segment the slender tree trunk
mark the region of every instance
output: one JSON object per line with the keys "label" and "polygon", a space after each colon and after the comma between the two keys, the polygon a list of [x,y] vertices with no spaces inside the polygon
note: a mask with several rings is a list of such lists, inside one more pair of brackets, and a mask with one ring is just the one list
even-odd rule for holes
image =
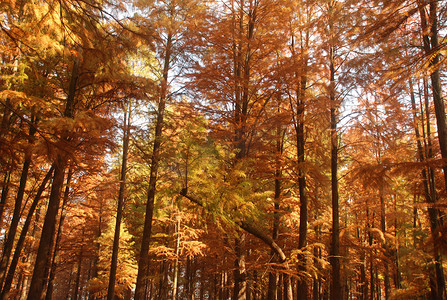
{"label": "slender tree trunk", "polygon": [[369,300],[375,300],[376,290],[375,285],[376,287],[374,268],[374,251],[372,247],[373,243],[373,237],[370,229],[374,227],[374,214],[373,212],[371,219],[370,217],[370,213],[368,207],[367,209],[367,236],[369,248],[369,253],[370,285],[370,295]]}
{"label": "slender tree trunk", "polygon": [[163,70],[163,76],[160,88],[160,96],[158,106],[157,118],[156,122],[151,163],[149,184],[146,208],[142,241],[138,266],[138,272],[135,293],[135,300],[143,300],[146,283],[146,275],[148,271],[149,263],[149,246],[151,238],[152,222],[156,188],[158,168],[160,160],[160,150],[166,101],[168,84],[168,73],[170,68],[170,64],[172,47],[172,33],[169,33],[167,39],[164,65]]}
{"label": "slender tree trunk", "polygon": [[[396,217],[394,222],[395,232],[394,231],[396,242],[396,249],[394,253],[395,265],[395,273],[394,280],[396,289],[401,289],[402,287],[402,279],[400,267],[400,261],[399,250],[400,246],[398,232],[398,226],[399,226],[397,217]],[[398,212],[397,205],[397,199],[396,195],[393,196],[394,200],[394,210],[396,215],[397,216]]]}
{"label": "slender tree trunk", "polygon": [[245,247],[246,238],[246,234],[242,232],[243,233],[239,233],[239,237],[236,238],[235,245],[236,257],[234,268],[235,266],[234,275],[234,283],[233,298],[239,300],[245,300],[246,298],[247,278],[245,262],[246,264],[246,251]]}
{"label": "slender tree trunk", "polygon": [[[342,299],[342,290],[340,268],[340,246],[339,237],[340,233],[339,216],[339,203],[338,180],[338,136],[337,129],[338,101],[336,100],[335,89],[335,46],[331,44],[334,42],[332,40],[329,51],[330,61],[330,82],[329,93],[331,106],[330,113],[331,154],[331,177],[332,221],[331,248],[331,254],[330,261],[332,268],[332,277],[331,300],[338,300]],[[333,5],[332,0],[331,0],[329,6],[329,14],[332,15]],[[333,34],[332,24],[331,22],[330,27],[331,34]]]}
{"label": "slender tree trunk", "polygon": [[[384,275],[385,295],[385,299],[388,300],[390,296],[391,292],[391,286],[389,272],[389,266],[387,248],[385,242],[382,246],[384,250],[385,254],[384,267]],[[381,212],[381,221],[380,225],[381,227],[381,231],[386,234],[386,212],[385,201],[383,193],[383,188],[384,182],[383,177],[381,181],[381,185],[379,188],[379,193]]]}
{"label": "slender tree trunk", "polygon": [[[49,199],[47,211],[42,229],[41,237],[39,245],[28,297],[29,300],[33,300],[44,299],[45,270],[49,263],[51,253],[52,241],[54,240],[55,228],[60,202],[60,194],[63,184],[64,175],[68,160],[68,155],[65,153],[59,153],[53,163],[54,171],[52,186]],[[72,71],[68,95],[64,113],[64,117],[73,118],[74,114],[74,101],[78,77],[79,77],[79,59],[75,58]],[[64,136],[63,140],[67,140]]]}
{"label": "slender tree trunk", "polygon": [[360,274],[360,295],[361,295],[360,299],[363,300],[367,300],[368,298],[368,284],[366,276],[366,257],[365,252],[362,251],[361,257]]}
{"label": "slender tree trunk", "polygon": [[[233,46],[234,74],[235,85],[234,89],[235,101],[234,119],[235,129],[234,127],[235,134],[234,143],[237,151],[236,158],[236,162],[245,159],[247,155],[246,142],[247,135],[246,128],[247,115],[248,111],[249,92],[248,88],[250,79],[250,58],[248,53],[250,52],[250,41],[253,35],[253,19],[250,17],[253,11],[251,7],[247,8],[248,28],[246,36],[244,26],[245,6],[244,1],[241,1],[239,11],[238,34],[238,41],[235,41]],[[245,240],[245,233],[240,232],[235,241],[236,256],[235,260],[233,298],[239,300],[246,300],[246,274],[245,261],[246,257]],[[246,51],[244,54],[242,48],[242,38],[247,39],[246,46]],[[233,16],[235,15],[234,4],[232,0],[233,10]],[[232,24],[236,29],[236,23]],[[235,38],[236,34],[232,37]]]}
{"label": "slender tree trunk", "polygon": [[[299,179],[298,177],[300,200],[300,212],[299,235],[298,247],[302,252],[307,245],[307,234],[308,212],[308,203],[306,187],[306,181],[304,169],[305,158],[304,119],[304,106],[303,99],[299,99],[297,115],[298,119],[298,123],[296,127],[297,141],[298,169]],[[298,283],[297,290],[297,294],[298,300],[307,300],[308,293],[307,292],[308,286],[305,278],[301,278]],[[303,254],[298,256],[299,271],[304,272],[306,271],[306,266],[307,262],[305,260],[306,258]],[[302,98],[305,95],[301,95]]]}
{"label": "slender tree trunk", "polygon": [[11,175],[11,171],[9,170],[8,169],[5,173],[4,178],[2,185],[2,189],[0,201],[0,229],[3,229],[3,217],[4,211],[6,204],[9,192],[10,179]]}
{"label": "slender tree trunk", "polygon": [[[98,267],[100,248],[101,246],[99,242],[95,243],[96,248],[92,259],[91,266],[91,278],[95,278],[98,277]],[[98,209],[99,213],[98,214],[98,225],[96,234],[97,240],[102,234],[103,214],[103,201],[105,200],[101,200]],[[88,298],[90,300],[96,300],[96,297],[92,294],[90,294]]]}
{"label": "slender tree trunk", "polygon": [[[160,275],[159,285],[158,300],[163,300],[168,299],[168,277],[169,267],[167,262],[162,260],[160,270],[161,277]],[[190,297],[187,299],[191,299]]]}
{"label": "slender tree trunk", "polygon": [[[4,179],[1,186],[2,190],[0,202],[0,229],[2,229],[3,223],[3,216],[6,203],[8,196],[10,180],[12,169],[10,164],[8,162],[12,160],[10,159],[4,164],[3,160],[0,164],[6,166],[5,174],[4,175]],[[4,108],[3,114],[0,125],[0,144],[7,144],[8,140],[5,137],[8,130],[9,130],[11,117],[11,101],[9,98],[5,98],[5,103],[1,102],[0,103]]]}
{"label": "slender tree trunk", "polygon": [[[273,223],[272,238],[275,242],[278,237],[280,220],[280,216],[279,212],[280,208],[281,186],[281,179],[282,175],[280,161],[280,157],[283,151],[283,133],[280,125],[278,125],[276,135],[276,155],[277,155],[275,171],[275,179],[274,204]],[[268,295],[268,299],[275,300],[276,295],[277,283],[278,278],[276,272],[269,272]],[[278,259],[273,250],[271,252],[272,262],[276,262]],[[278,107],[278,113],[281,111]]]}
{"label": "slender tree trunk", "polygon": [[[305,100],[307,84],[308,57],[307,52],[309,37],[309,31],[305,32],[304,44],[301,45],[301,58],[299,64],[298,64],[295,51],[295,37],[292,35],[292,55],[297,69],[295,71],[295,76],[297,80],[296,97],[296,112],[293,104],[290,103],[293,115],[293,119],[296,136],[296,143],[298,168],[298,181],[300,200],[300,212],[299,235],[298,248],[303,251],[307,244],[308,202],[307,194],[305,166],[305,121]],[[297,300],[306,300],[308,296],[308,287],[305,278],[298,281],[297,290]],[[306,272],[306,265],[305,256],[299,254],[298,261],[298,271],[302,272]]]}
{"label": "slender tree trunk", "polygon": [[[279,213],[280,205],[279,200],[280,202],[281,186],[281,182],[279,178],[281,175],[280,171],[277,167],[275,174],[275,187],[274,204],[273,227],[272,238],[275,242],[277,240],[279,229],[279,221],[280,217]],[[276,292],[278,283],[278,280],[276,272],[269,272],[268,295],[268,299],[275,300],[276,296]],[[277,261],[277,257],[273,250],[271,250],[272,261],[273,263]]]}
{"label": "slender tree trunk", "polygon": [[53,285],[57,267],[57,261],[60,242],[62,236],[62,232],[66,214],[66,208],[69,197],[70,185],[73,173],[73,168],[70,168],[68,172],[66,182],[61,211],[56,237],[56,240],[54,244],[54,248],[52,256],[52,260],[50,268],[47,290],[45,300],[51,300],[52,298],[53,290],[54,286]]}
{"label": "slender tree trunk", "polygon": [[[82,243],[79,252],[78,257],[76,274],[75,287],[73,293],[73,300],[77,300],[78,298],[79,291],[80,287],[80,282],[81,274],[83,259],[83,245],[84,239],[82,239]],[[82,233],[84,236],[84,229]]]}
{"label": "slender tree trunk", "polygon": [[192,261],[190,257],[187,258],[185,276],[186,281],[185,286],[186,284],[186,298],[187,300],[191,300],[193,293],[192,288],[193,284],[192,265]]}
{"label": "slender tree trunk", "polygon": [[32,217],[41,197],[44,190],[47,184],[50,179],[54,169],[52,167],[46,175],[41,184],[29,209],[28,214],[22,229],[20,236],[18,240],[10,266],[6,276],[4,285],[1,294],[0,299],[5,300],[9,298],[9,293],[11,286],[15,273],[16,268],[20,258],[22,249],[24,245],[26,236],[28,231],[31,224]]}
{"label": "slender tree trunk", "polygon": [[124,113],[123,143],[122,163],[120,177],[120,185],[118,198],[117,203],[117,210],[113,245],[110,271],[108,287],[107,300],[113,300],[115,293],[115,287],[117,267],[121,224],[124,202],[124,195],[126,182],[127,164],[128,151],[130,134],[130,128],[131,108],[130,103]]}
{"label": "slender tree trunk", "polygon": [[[172,300],[176,300],[177,298],[178,289],[179,269],[179,259],[178,259],[180,252],[180,238],[179,231],[180,233],[181,220],[180,216],[176,216],[177,221],[175,225],[176,240],[175,249],[175,254],[176,256],[174,264],[173,284],[172,293]],[[203,277],[203,272],[202,275]]]}

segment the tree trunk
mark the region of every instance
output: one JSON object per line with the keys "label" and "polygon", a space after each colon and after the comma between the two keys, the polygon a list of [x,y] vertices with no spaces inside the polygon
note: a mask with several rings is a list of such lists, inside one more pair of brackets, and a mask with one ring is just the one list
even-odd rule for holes
{"label": "tree trunk", "polygon": [[[60,194],[63,184],[65,169],[68,161],[68,157],[67,153],[58,153],[56,158],[53,163],[54,171],[52,186],[49,199],[47,211],[42,229],[39,245],[28,297],[29,300],[34,300],[43,299],[46,278],[45,277],[45,269],[49,264],[51,253],[52,241],[54,240],[55,228],[60,202]],[[64,116],[69,118],[73,118],[74,108],[74,101],[78,77],[79,77],[79,59],[75,58],[72,71],[68,94],[65,107]],[[66,136],[61,138],[66,141]]]}
{"label": "tree trunk", "polygon": [[5,174],[4,179],[2,185],[2,189],[0,201],[0,229],[3,229],[3,216],[5,207],[9,192],[10,179],[11,175],[11,171],[9,170],[7,170]]}
{"label": "tree trunk", "polygon": [[233,299],[241,300],[245,300],[246,298],[247,278],[245,262],[246,264],[246,248],[245,250],[246,234],[244,233],[239,233],[239,237],[236,238],[235,245],[236,257],[234,268],[235,266],[234,273],[234,282]]}
{"label": "tree trunk", "polygon": [[[82,243],[79,251],[78,258],[76,274],[75,287],[73,293],[73,300],[77,300],[78,298],[79,291],[80,287],[80,282],[81,274],[83,259],[83,244],[84,240],[82,238]],[[84,236],[84,229],[82,233]]]}
{"label": "tree trunk", "polygon": [[[331,300],[338,300],[342,299],[342,290],[340,270],[340,248],[339,237],[340,233],[339,216],[339,204],[338,181],[338,140],[337,125],[338,105],[335,94],[335,48],[332,44],[329,49],[330,61],[330,80],[329,93],[331,106],[330,113],[331,154],[331,188],[332,210],[332,226],[330,263],[332,267],[332,277]],[[330,2],[329,9],[330,16],[332,13],[332,2]],[[331,28],[331,34],[333,34]]]}
{"label": "tree trunk", "polygon": [[52,256],[52,260],[50,268],[47,290],[45,300],[52,300],[53,289],[53,285],[57,267],[57,261],[56,263],[57,258],[60,241],[62,237],[62,233],[66,212],[66,206],[69,198],[70,186],[71,181],[73,172],[73,168],[70,168],[67,175],[66,183],[60,217],[56,236],[56,240],[54,244],[54,248]]}
{"label": "tree trunk", "polygon": [[369,299],[374,300],[376,295],[374,266],[374,251],[372,247],[373,243],[373,237],[370,229],[373,228],[374,224],[374,212],[373,214],[371,218],[370,218],[369,214],[369,210],[368,207],[366,212],[367,216],[367,236],[369,248],[369,258],[370,280],[370,295]]}
{"label": "tree trunk", "polygon": [[[279,178],[275,178],[275,187],[274,206],[273,227],[272,238],[275,242],[277,240],[279,229],[279,215],[280,203],[279,205],[280,197],[280,190],[281,190]],[[278,284],[278,277],[276,272],[269,272],[268,295],[268,299],[275,300],[276,298],[276,292]],[[274,251],[271,249],[272,262],[274,263],[277,261],[277,257]],[[278,169],[275,175],[280,176],[279,170]]]}
{"label": "tree trunk", "polygon": [[[306,188],[305,157],[305,128],[304,124],[305,114],[305,100],[307,85],[308,58],[306,52],[308,47],[309,35],[308,31],[306,31],[305,43],[301,50],[300,70],[295,70],[295,75],[297,79],[299,78],[296,91],[296,114],[293,110],[293,105],[291,104],[293,115],[294,126],[296,134],[296,141],[298,169],[298,180],[300,200],[300,211],[299,234],[298,249],[303,250],[307,246],[308,200]],[[308,296],[308,287],[305,278],[303,278],[298,281],[297,290],[297,300],[306,300]],[[298,271],[305,272],[307,263],[304,255],[298,255]],[[296,56],[293,52],[294,60],[296,60]],[[292,48],[295,48],[292,43]]]}
{"label": "tree trunk", "polygon": [[168,84],[168,73],[170,68],[170,64],[172,47],[172,33],[168,33],[163,71],[163,78],[161,79],[160,96],[158,106],[157,118],[156,122],[151,162],[150,175],[144,225],[139,261],[138,262],[138,272],[135,293],[135,300],[143,300],[146,283],[146,275],[148,271],[149,263],[149,246],[151,238],[152,222],[156,188],[158,168],[160,160],[160,150],[164,117]]}
{"label": "tree trunk", "polygon": [[[385,259],[384,262],[384,275],[385,295],[385,299],[387,300],[390,298],[391,294],[391,286],[389,272],[388,254],[387,245],[384,243],[382,246],[384,250]],[[381,212],[381,231],[386,234],[386,214],[385,201],[383,193],[383,178],[381,181],[380,193],[379,198],[380,198]]]}
{"label": "tree trunk", "polygon": [[[398,220],[396,216],[394,223],[395,231],[394,233],[396,241],[396,250],[394,251],[395,269],[394,281],[396,289],[401,289],[402,287],[402,278],[400,268],[400,264],[399,249],[400,247],[398,233]],[[396,195],[393,196],[394,200],[394,211],[396,215],[397,216],[398,212],[397,198]]]}
{"label": "tree trunk", "polygon": [[[94,278],[98,277],[98,267],[100,248],[101,246],[99,242],[95,242],[96,249],[95,250],[91,264],[90,270],[91,274],[90,278]],[[98,217],[98,225],[96,235],[97,239],[101,238],[102,233],[103,209],[103,201],[105,200],[101,200],[98,209],[99,210]],[[92,294],[90,294],[88,298],[90,300],[96,300],[96,297]]]}
{"label": "tree trunk", "polygon": [[[283,135],[281,131],[281,126],[278,126],[276,136],[277,137],[276,152],[278,159],[276,160],[275,181],[274,207],[273,222],[272,238],[275,242],[278,237],[279,230],[280,216],[279,212],[280,208],[281,186],[281,179],[282,175],[280,161],[279,163],[279,158],[282,154],[283,150]],[[278,283],[277,282],[278,280],[276,272],[269,272],[268,295],[268,299],[275,300],[276,298],[276,291]],[[272,261],[273,263],[277,261],[277,257],[272,249],[271,251]]]}
{"label": "tree trunk", "polygon": [[[175,249],[175,254],[176,256],[174,264],[173,284],[172,295],[172,300],[176,300],[177,298],[178,289],[179,269],[179,264],[180,244],[180,238],[179,231],[180,233],[181,220],[180,216],[177,216],[177,221],[175,225],[176,240]],[[203,272],[202,275],[203,277]]]}
{"label": "tree trunk", "polygon": [[120,177],[120,182],[119,193],[117,203],[117,210],[115,228],[112,252],[111,265],[109,279],[107,296],[107,300],[114,300],[115,290],[116,274],[118,261],[118,257],[120,234],[121,224],[124,202],[124,195],[126,182],[127,164],[130,130],[131,106],[129,103],[127,108],[124,112],[123,144],[122,163]]}

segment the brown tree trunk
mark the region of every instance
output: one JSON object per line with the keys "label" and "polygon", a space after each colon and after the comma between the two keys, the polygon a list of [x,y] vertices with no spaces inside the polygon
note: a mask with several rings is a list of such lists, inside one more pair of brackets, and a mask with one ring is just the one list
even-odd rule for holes
{"label": "brown tree trunk", "polygon": [[[174,264],[172,292],[172,300],[176,300],[177,299],[178,289],[179,269],[179,264],[180,244],[180,234],[179,234],[181,227],[181,220],[180,216],[176,216],[175,231],[176,240],[175,243],[175,254],[176,256]],[[203,277],[203,272],[201,276]]]}
{"label": "brown tree trunk", "polygon": [[69,198],[70,186],[71,181],[73,173],[73,168],[70,168],[68,172],[66,182],[61,211],[56,238],[54,245],[54,248],[52,256],[52,263],[51,261],[49,276],[46,295],[45,299],[50,300],[52,299],[54,279],[56,274],[58,253],[61,237],[62,239],[62,232],[66,214],[66,206]]}
{"label": "brown tree trunk", "polygon": [[3,217],[4,211],[6,204],[9,192],[10,179],[11,175],[11,171],[9,170],[7,170],[4,176],[4,179],[2,183],[2,189],[0,201],[0,229],[3,229]]}
{"label": "brown tree trunk", "polygon": [[[298,249],[303,250],[307,245],[307,234],[308,212],[308,201],[306,187],[306,175],[304,170],[305,156],[305,146],[304,117],[305,109],[304,100],[306,85],[306,75],[303,75],[301,81],[299,93],[297,93],[297,99],[298,103],[295,127],[297,143],[298,169],[298,177],[300,201],[300,213],[299,234]],[[305,277],[298,281],[297,294],[298,300],[307,300],[308,294],[308,287]],[[304,255],[299,255],[298,259],[299,271],[304,272],[306,271],[306,259]]]}
{"label": "brown tree trunk", "polygon": [[121,223],[124,203],[124,195],[126,182],[127,164],[130,130],[131,106],[130,103],[124,113],[123,143],[122,163],[120,177],[120,182],[119,193],[117,203],[117,210],[114,236],[112,252],[111,265],[109,279],[107,296],[107,300],[114,300],[115,290],[116,275],[117,269],[120,234]]}
{"label": "brown tree trunk", "polygon": [[[46,280],[45,275],[46,266],[48,266],[51,255],[52,240],[54,240],[55,228],[60,202],[60,194],[63,184],[65,170],[68,160],[68,155],[65,153],[59,153],[53,163],[54,171],[52,186],[49,199],[47,211],[44,221],[35,264],[28,297],[29,300],[33,300],[44,299],[44,285]],[[68,94],[64,113],[64,117],[73,118],[74,112],[74,101],[78,77],[79,77],[79,59],[75,58],[72,71]],[[66,137],[62,137],[63,140],[67,140]]]}
{"label": "brown tree trunk", "polygon": [[[279,229],[279,221],[280,217],[279,213],[280,205],[281,183],[280,179],[281,173],[278,165],[275,175],[275,187],[274,204],[273,227],[272,238],[275,242],[277,240]],[[269,272],[268,295],[268,299],[274,300],[276,297],[276,293],[278,282],[278,280],[276,272]],[[272,249],[271,254],[273,263],[277,261],[277,257]]]}
{"label": "brown tree trunk", "polygon": [[241,300],[245,300],[246,298],[247,278],[245,262],[246,264],[246,250],[245,248],[246,234],[242,232],[243,233],[239,233],[239,237],[236,238],[235,245],[236,258],[234,268],[235,266],[234,273],[234,280],[233,299]]}
{"label": "brown tree trunk", "polygon": [[[384,250],[385,254],[384,267],[384,275],[385,295],[385,299],[387,300],[390,298],[391,292],[391,286],[389,272],[389,266],[387,248],[386,244],[383,244],[382,246]],[[380,193],[381,215],[381,230],[384,234],[386,231],[386,224],[385,209],[385,205],[383,193],[382,188],[381,189]]]}
{"label": "brown tree trunk", "polygon": [[[77,300],[80,288],[80,282],[81,274],[83,259],[83,244],[84,240],[82,238],[82,243],[80,248],[79,251],[77,265],[76,275],[75,286],[73,292],[73,300]],[[82,233],[83,235],[84,233],[84,229]]]}
{"label": "brown tree trunk", "polygon": [[[281,128],[281,124],[278,124],[276,131],[276,153],[275,153],[277,157],[275,163],[275,177],[274,184],[275,182],[274,193],[274,206],[272,235],[272,239],[275,241],[277,240],[279,232],[280,216],[279,209],[280,211],[281,187],[281,179],[282,175],[280,159],[283,153],[283,148],[284,136],[285,132]],[[278,277],[276,272],[270,272],[269,275],[268,290],[267,295],[268,299],[275,300],[276,296],[276,291],[278,284]],[[274,251],[271,251],[272,261],[274,264],[278,259]],[[280,113],[280,109],[278,106],[278,113]]]}
{"label": "brown tree trunk", "polygon": [[[331,45],[329,50],[330,56],[330,84],[329,91],[331,104],[330,115],[331,152],[331,174],[332,224],[330,261],[332,268],[332,275],[331,300],[338,300],[342,299],[342,290],[340,268],[340,246],[339,237],[340,233],[339,216],[339,204],[338,181],[338,144],[337,121],[337,109],[338,105],[335,94],[335,47]],[[328,10],[332,11],[332,6],[330,6]]]}

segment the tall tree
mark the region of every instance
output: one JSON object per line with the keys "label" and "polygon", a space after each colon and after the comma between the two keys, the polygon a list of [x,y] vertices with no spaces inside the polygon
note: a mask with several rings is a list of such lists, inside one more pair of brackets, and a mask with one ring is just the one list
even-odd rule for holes
{"label": "tall tree", "polygon": [[116,272],[118,259],[118,252],[122,218],[124,201],[126,181],[127,167],[128,153],[130,136],[131,114],[131,102],[129,99],[129,103],[124,110],[123,131],[123,142],[122,159],[120,175],[120,181],[119,192],[117,202],[117,208],[115,228],[115,232],[113,242],[112,254],[110,272],[108,289],[107,296],[108,300],[114,299],[115,291]]}
{"label": "tall tree", "polygon": [[[157,86],[156,91],[152,96],[156,105],[154,125],[152,137],[153,141],[150,157],[150,175],[148,185],[146,208],[144,220],[144,225],[138,262],[138,274],[135,295],[135,299],[143,299],[145,296],[145,290],[147,285],[147,281],[149,262],[149,252],[152,230],[152,224],[159,167],[162,156],[163,126],[164,128],[166,106],[173,97],[169,90],[171,86],[171,72],[174,67],[178,67],[180,73],[187,62],[186,54],[189,50],[190,45],[186,43],[190,35],[189,20],[193,20],[196,8],[200,8],[200,2],[181,1],[173,0],[166,2],[155,2],[147,7],[143,6],[143,10],[147,10],[152,18],[157,26],[155,29],[156,52],[155,54],[159,68],[155,68],[155,77],[157,81]],[[176,77],[180,74],[174,74]]]}
{"label": "tall tree", "polygon": [[336,63],[335,59],[336,51],[334,24],[334,18],[337,11],[337,1],[328,1],[329,45],[329,73],[330,79],[328,92],[330,103],[330,121],[331,165],[331,191],[332,213],[331,247],[330,254],[330,262],[332,267],[331,280],[331,300],[343,299],[342,289],[340,263],[340,225],[339,206],[338,165],[339,137],[337,129],[339,102],[336,92]]}

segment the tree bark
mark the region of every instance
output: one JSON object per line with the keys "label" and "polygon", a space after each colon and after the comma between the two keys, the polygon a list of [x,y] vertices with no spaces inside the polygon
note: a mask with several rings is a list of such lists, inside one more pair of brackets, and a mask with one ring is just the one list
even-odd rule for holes
{"label": "tree bark", "polygon": [[[295,126],[297,145],[298,171],[298,178],[300,201],[300,212],[299,235],[298,247],[302,252],[307,245],[308,202],[306,182],[306,173],[304,169],[305,157],[305,142],[304,121],[305,107],[304,100],[307,81],[307,58],[303,58],[303,72],[297,94],[297,112]],[[297,288],[297,294],[298,300],[307,300],[308,294],[308,287],[305,278],[299,280]],[[304,255],[299,255],[298,259],[299,261],[299,271],[304,272],[306,271],[306,259]]]}
{"label": "tree bark", "polygon": [[109,279],[107,296],[107,300],[113,300],[115,293],[115,287],[117,267],[121,224],[124,202],[124,195],[126,182],[127,166],[127,161],[129,144],[130,134],[130,127],[131,109],[130,103],[124,113],[123,143],[122,163],[120,175],[120,182],[119,193],[117,203],[117,210],[115,228],[112,252],[111,265]]}
{"label": "tree bark", "polygon": [[233,299],[242,300],[246,300],[247,279],[246,268],[245,264],[246,260],[246,253],[245,244],[246,236],[244,232],[239,233],[239,237],[236,238],[235,245],[236,259],[234,263],[234,280]]}
{"label": "tree bark", "polygon": [[[44,221],[35,264],[28,297],[29,300],[33,300],[44,299],[45,279],[45,269],[49,264],[51,253],[52,241],[54,240],[55,228],[60,202],[60,194],[63,184],[64,175],[68,160],[68,155],[64,152],[56,154],[58,155],[53,163],[54,171],[52,186],[49,199],[47,211]],[[74,108],[74,101],[77,83],[79,75],[79,59],[75,57],[74,61],[66,104],[64,113],[64,117],[73,118]],[[62,136],[62,140],[68,141],[67,137]]]}
{"label": "tree bark", "polygon": [[52,260],[50,268],[49,276],[46,295],[45,299],[48,300],[52,299],[53,290],[54,286],[53,285],[57,267],[57,259],[59,248],[60,241],[62,237],[62,232],[66,214],[66,206],[69,198],[70,186],[71,181],[73,173],[73,168],[70,168],[68,172],[66,182],[61,211],[61,214],[59,220],[58,229],[56,235],[56,239],[54,244],[54,248],[52,256]]}
{"label": "tree bark", "polygon": [[180,216],[177,216],[176,219],[175,229],[176,237],[175,247],[175,251],[176,259],[175,257],[174,267],[172,295],[172,300],[176,300],[177,299],[178,289],[179,269],[179,264],[180,244],[180,237],[179,233],[181,228],[181,220]]}
{"label": "tree bark", "polygon": [[[79,291],[80,287],[80,282],[81,274],[83,259],[83,247],[84,239],[82,239],[81,246],[79,250],[77,265],[76,275],[75,286],[73,292],[73,300],[77,300],[78,298]],[[82,232],[82,235],[84,235],[84,229]]]}
{"label": "tree bark", "polygon": [[[279,230],[279,221],[280,217],[279,212],[280,206],[281,184],[280,178],[281,174],[279,163],[276,168],[275,175],[275,187],[274,204],[273,227],[272,238],[275,242],[278,236]],[[276,272],[270,272],[269,275],[268,293],[267,298],[272,300],[276,300],[276,292],[277,288],[278,280]],[[271,253],[272,257],[272,262],[276,262],[276,254],[272,249]],[[276,149],[280,151],[282,147]]]}
{"label": "tree bark", "polygon": [[[337,300],[342,299],[342,292],[340,268],[340,248],[339,237],[340,233],[339,216],[339,204],[338,181],[338,144],[337,121],[337,109],[338,105],[335,94],[335,46],[331,44],[329,51],[330,59],[330,80],[329,93],[331,106],[330,113],[331,154],[331,178],[332,222],[331,247],[330,260],[332,268],[332,277],[331,300]],[[329,12],[332,16],[332,1],[330,1]],[[333,34],[331,28],[331,34]]]}
{"label": "tree bark", "polygon": [[160,93],[154,139],[151,161],[150,175],[145,217],[143,233],[140,255],[138,263],[138,271],[135,294],[135,300],[141,300],[145,298],[146,275],[148,271],[149,263],[149,247],[151,236],[153,214],[158,168],[160,160],[160,150],[165,109],[168,84],[168,74],[170,67],[170,63],[172,51],[172,33],[168,33],[163,71],[163,76],[161,80]]}
{"label": "tree bark", "polygon": [[3,216],[5,207],[9,192],[10,179],[11,175],[11,171],[9,170],[7,170],[5,174],[4,179],[2,185],[2,189],[0,201],[0,229],[4,228],[3,227]]}

